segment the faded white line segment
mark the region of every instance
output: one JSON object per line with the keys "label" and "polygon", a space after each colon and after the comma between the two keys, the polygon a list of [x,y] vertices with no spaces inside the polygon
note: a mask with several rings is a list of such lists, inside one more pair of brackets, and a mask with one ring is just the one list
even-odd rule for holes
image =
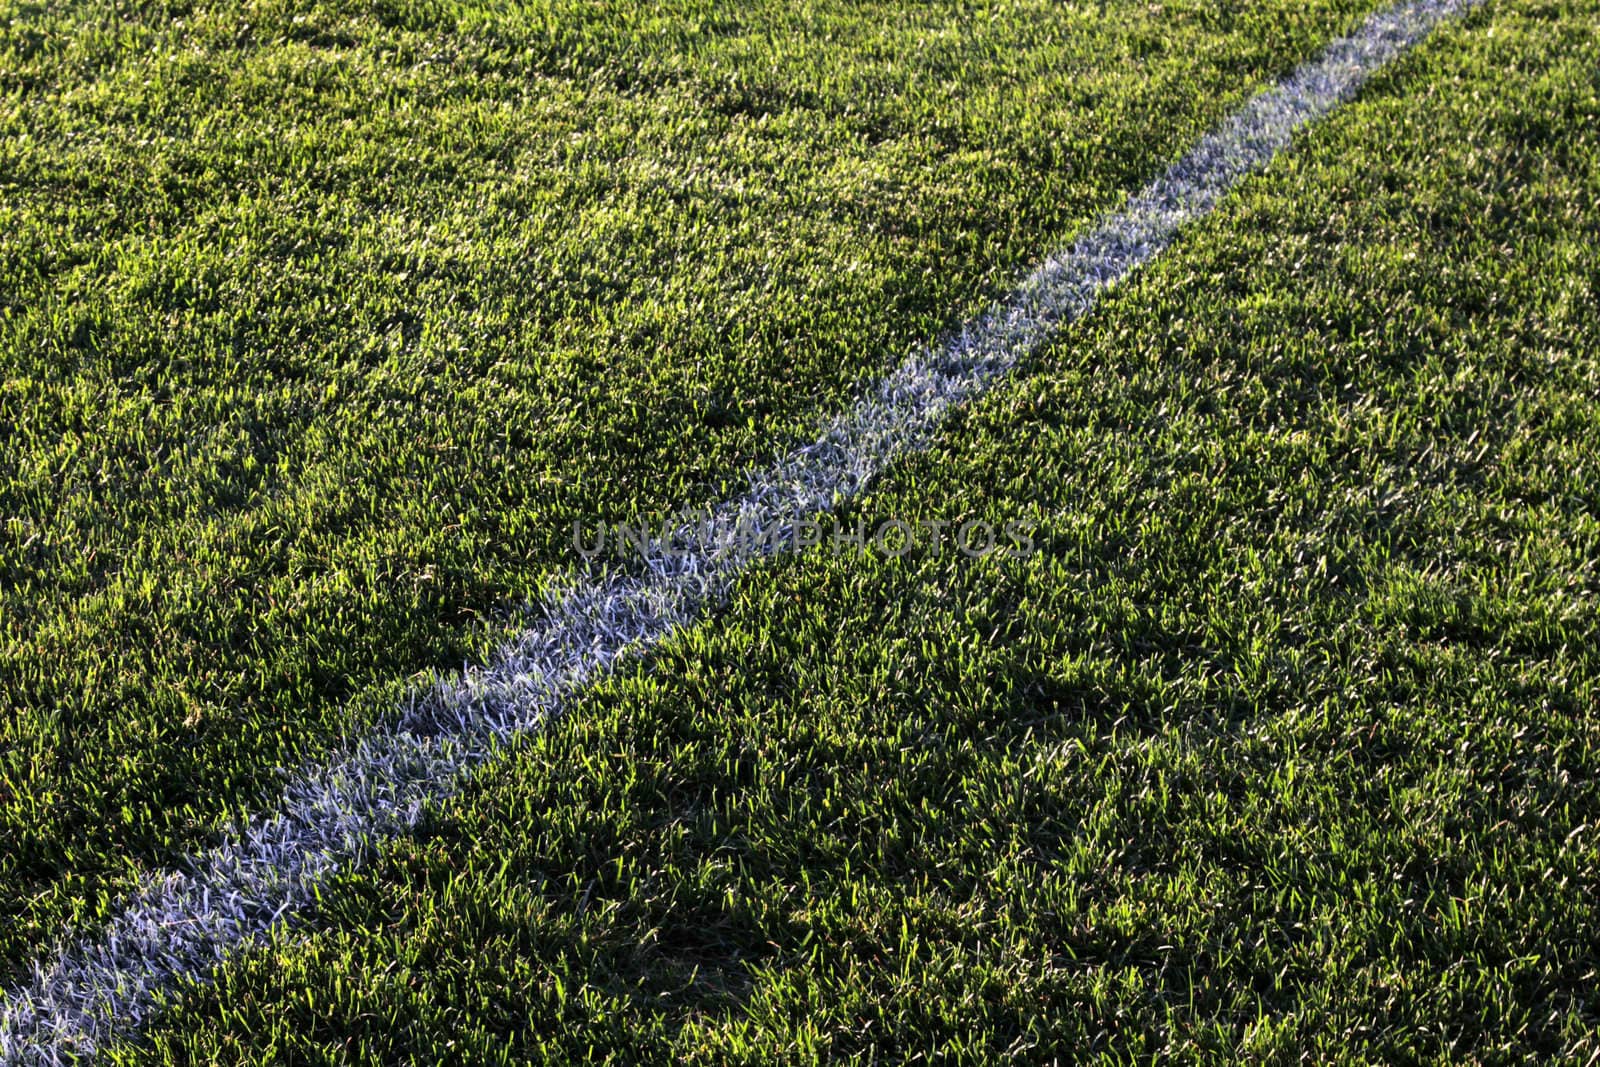
{"label": "faded white line segment", "polygon": [[[489,663],[415,694],[388,724],[293,779],[273,808],[172,871],[147,878],[102,928],[35,964],[30,981],[0,999],[0,1060],[7,1064],[69,1063],[139,1029],[174,978],[206,976],[220,960],[312,902],[318,887],[336,871],[364,863],[382,841],[412,829],[426,803],[450,796],[505,741],[539,726],[586,684],[694,620],[725,594],[736,575],[797,525],[850,499],[898,454],[925,446],[950,408],[984,391],[1066,323],[1088,311],[1100,292],[1164,250],[1185,223],[1209,213],[1238,181],[1263,167],[1302,128],[1347,100],[1370,74],[1479,0],[1411,0],[1382,11],[1274,87],[1255,96],[1160,177],[1027,277],[1012,293],[939,347],[912,356],[811,443],[753,478],[750,493],[720,505],[675,543],[649,549],[642,575],[578,583],[537,607],[540,621],[503,646]],[[749,529],[779,536],[751,544]]]}

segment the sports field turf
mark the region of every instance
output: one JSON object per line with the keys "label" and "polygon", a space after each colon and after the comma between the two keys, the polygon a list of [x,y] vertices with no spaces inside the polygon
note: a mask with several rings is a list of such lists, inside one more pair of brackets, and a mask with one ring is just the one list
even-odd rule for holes
{"label": "sports field turf", "polygon": [[294,764],[393,699],[395,682],[426,668],[455,666],[481,648],[494,618],[572,562],[571,522],[618,521],[720,496],[740,473],[841,405],[854,387],[1010,283],[1012,274],[1157,168],[1250,90],[1353,22],[1359,5],[1320,5],[1292,18],[1268,2],[1228,19],[1126,8],[1060,14],[1045,2],[976,22],[964,8],[854,7],[799,20],[777,2],[727,15],[710,3],[648,17],[586,5],[447,20],[318,7],[143,12],[16,13],[10,21],[0,291],[6,293],[4,644],[0,666],[15,713],[0,729],[0,960],[15,963],[127,866],[188,845],[270,785],[273,766]]}
{"label": "sports field turf", "polygon": [[[192,987],[117,1062],[657,1059],[1178,1058],[1491,1062],[1600,1056],[1596,560],[1600,558],[1600,8],[1586,3],[1493,0],[1388,69],[1233,198],[847,508],[841,520],[1030,520],[1037,551],[1026,558],[807,552],[758,567],[715,616],[605,680],[368,867],[330,884],[316,913]],[[485,653],[523,599],[572,566],[571,521],[621,521],[723,496],[913,348],[968,317],[1258,88],[1361,20],[1363,4],[1137,5],[773,5],[381,11],[360,5],[8,12],[0,74],[0,427],[0,641],[0,963],[14,977],[67,929],[92,929],[136,871],[166,866],[271,793],[279,774],[387,711],[410,677]]]}

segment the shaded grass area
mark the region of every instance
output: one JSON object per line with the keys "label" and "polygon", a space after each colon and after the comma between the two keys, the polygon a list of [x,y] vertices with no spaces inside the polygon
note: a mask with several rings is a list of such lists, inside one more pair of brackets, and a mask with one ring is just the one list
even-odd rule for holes
{"label": "shaded grass area", "polygon": [[115,1062],[658,1060],[1025,1059],[1403,1062],[1588,1062],[1595,1055],[1600,826],[1595,473],[1600,457],[1600,315],[1594,284],[1600,243],[1600,13],[1589,3],[1499,0],[1397,66],[1038,359],[1028,375],[973,406],[932,452],[906,462],[852,513],[870,518],[1035,520],[1039,552],[1024,561],[930,554],[782,559],[742,584],[727,614],[667,644],[651,665],[623,673],[437,813],[426,832],[330,892],[316,926],[226,965],[214,987],[191,987],[145,1048],[119,1050]]}
{"label": "shaded grass area", "polygon": [[93,920],[132,865],[164,862],[273,788],[275,767],[294,764],[382,711],[409,676],[481,654],[515,604],[569,564],[572,520],[623,520],[718,496],[874,374],[1003,287],[1017,269],[1153,172],[1243,95],[1357,21],[1366,2],[1083,6],[1003,4],[591,4],[4,4],[0,21],[0,723],[0,968],[23,961],[68,920]]}

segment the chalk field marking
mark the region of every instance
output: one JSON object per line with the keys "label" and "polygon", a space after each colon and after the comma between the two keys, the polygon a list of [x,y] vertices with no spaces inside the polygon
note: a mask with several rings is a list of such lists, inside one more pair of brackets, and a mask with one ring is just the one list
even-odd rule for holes
{"label": "chalk field marking", "polygon": [[754,477],[747,495],[721,504],[696,525],[689,553],[674,543],[648,546],[643,574],[575,584],[537,607],[539,621],[498,650],[490,662],[413,695],[391,722],[292,780],[272,810],[234,829],[221,844],[188,858],[180,869],[145,878],[102,929],[34,964],[31,980],[0,999],[0,1060],[9,1065],[72,1062],[137,1029],[159,1007],[160,993],[180,976],[204,977],[222,958],[313,901],[318,886],[336,872],[365,862],[382,842],[414,827],[426,803],[448,796],[505,741],[536,727],[586,684],[693,620],[727,591],[737,573],[773,548],[741,536],[750,529],[779,535],[853,497],[898,454],[924,447],[950,408],[984,391],[1062,325],[1089,310],[1100,292],[1166,248],[1184,223],[1208,214],[1239,180],[1261,168],[1302,128],[1347,100],[1372,72],[1420,41],[1441,21],[1472,7],[1480,0],[1409,0],[1370,17],[1359,30],[1245,104],[1160,177],[1027,277],[1016,290],[941,346],[910,357],[855,406],[835,419],[819,439]]}

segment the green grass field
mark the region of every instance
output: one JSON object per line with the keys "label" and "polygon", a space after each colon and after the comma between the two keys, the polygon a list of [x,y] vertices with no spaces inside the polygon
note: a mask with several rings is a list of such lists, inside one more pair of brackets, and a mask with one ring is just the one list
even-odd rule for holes
{"label": "green grass field", "polygon": [[[111,1063],[947,1060],[1594,1064],[1600,1015],[1600,6],[1577,0],[1493,0],[1393,65],[1220,208],[849,507],[844,519],[1029,520],[1038,551],[1026,558],[802,552],[748,572],[723,610],[600,683],[365,868],[334,881],[316,912],[177,992],[170,1009]],[[282,773],[382,716],[419,674],[483,656],[514,622],[516,606],[572,567],[571,522],[623,521],[736,492],[744,470],[799,442],[885,369],[970,316],[1238,105],[1378,6],[1364,3],[865,3],[405,5],[4,5],[0,53],[0,973],[16,978],[67,929],[92,928],[139,872],[164,868],[271,795]]]}
{"label": "green grass field", "polygon": [[190,845],[297,762],[394,698],[395,683],[425,668],[456,666],[482,648],[502,611],[572,564],[571,522],[613,521],[722,496],[738,473],[840,406],[855,387],[1010,284],[1012,274],[1146,177],[1252,89],[1357,20],[1360,5],[1320,5],[1293,19],[1268,2],[1229,19],[1129,9],[1061,14],[1041,1],[977,25],[963,7],[848,6],[799,20],[776,2],[729,19],[709,3],[644,20],[591,5],[434,18],[289,5],[54,16],[18,11],[9,20],[0,259],[7,437],[0,674],[16,711],[0,727],[0,958],[13,964],[134,865]]}

